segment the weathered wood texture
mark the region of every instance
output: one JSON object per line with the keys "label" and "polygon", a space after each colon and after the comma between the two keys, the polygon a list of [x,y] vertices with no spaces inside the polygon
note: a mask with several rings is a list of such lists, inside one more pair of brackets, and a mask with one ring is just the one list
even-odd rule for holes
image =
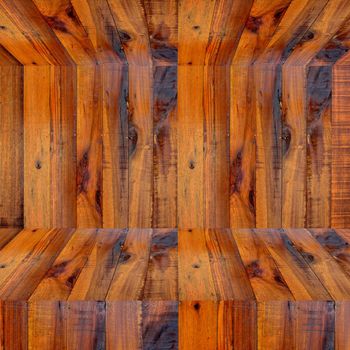
{"label": "weathered wood texture", "polygon": [[350,227],[350,200],[348,120],[350,25],[350,4],[344,0],[144,0],[2,0],[0,4],[0,119],[0,180],[1,184],[0,227],[145,227],[215,228],[222,227]]}
{"label": "weathered wood texture", "polygon": [[7,349],[37,349],[41,348],[74,349],[218,349],[346,349],[350,342],[350,337],[347,331],[350,297],[349,230],[319,229],[274,230],[244,229],[186,229],[135,229],[125,230],[103,229],[60,229],[16,230],[0,229],[5,244],[0,249],[0,305],[2,344]]}

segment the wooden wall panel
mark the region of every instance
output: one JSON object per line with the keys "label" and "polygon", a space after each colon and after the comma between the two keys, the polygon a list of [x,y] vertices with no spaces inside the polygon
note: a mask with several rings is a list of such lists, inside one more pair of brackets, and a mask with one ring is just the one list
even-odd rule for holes
{"label": "wooden wall panel", "polygon": [[1,88],[0,103],[0,157],[1,161],[0,174],[1,185],[0,190],[1,205],[0,206],[0,226],[5,226],[14,227],[23,225],[23,182],[24,178],[23,159],[23,68],[17,62],[7,62],[2,60],[3,64],[0,65],[0,84]]}

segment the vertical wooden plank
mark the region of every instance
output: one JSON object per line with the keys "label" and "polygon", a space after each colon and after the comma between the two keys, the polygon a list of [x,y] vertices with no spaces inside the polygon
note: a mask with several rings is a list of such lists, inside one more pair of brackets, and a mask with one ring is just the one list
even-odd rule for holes
{"label": "vertical wooden plank", "polygon": [[141,301],[111,301],[107,303],[106,326],[106,349],[111,350],[125,350],[123,349],[137,350],[142,348],[142,328],[141,324],[142,314],[142,310]]}
{"label": "vertical wooden plank", "polygon": [[228,117],[229,113],[229,68],[222,66],[205,66],[204,71],[204,86],[203,90],[204,120],[203,126],[204,142],[203,178],[204,184],[203,192],[204,212],[204,227],[214,228],[225,227],[229,227],[230,223],[229,186],[229,139],[228,135],[229,123]]}
{"label": "vertical wooden plank", "polygon": [[138,66],[143,65],[147,66],[151,64],[151,54],[150,43],[148,33],[147,20],[145,15],[145,11],[143,1],[137,0],[124,1],[122,0],[108,0],[108,2],[118,30],[123,48],[129,65],[134,65]]}
{"label": "vertical wooden plank", "polygon": [[262,228],[273,227],[281,227],[282,171],[281,132],[281,100],[282,88],[281,71],[279,65],[271,64],[265,65],[262,64],[255,66],[254,73],[256,88],[256,197],[255,201],[256,205],[256,227]]}
{"label": "vertical wooden plank", "polygon": [[244,65],[235,64],[231,66],[230,77],[230,147],[230,227],[242,228],[247,227],[255,227],[256,204],[255,203],[255,186],[256,188],[255,177],[256,160],[255,131],[254,99],[253,82],[254,76],[252,67]]}
{"label": "vertical wooden plank", "polygon": [[218,307],[218,349],[233,350],[252,350],[257,348],[257,324],[256,301],[229,300],[231,301],[220,301]]}
{"label": "vertical wooden plank", "polygon": [[105,349],[105,331],[106,327],[105,322],[106,318],[105,311],[105,303],[96,301],[71,301],[67,303],[67,323],[66,327],[67,331],[66,340],[67,343],[66,348],[68,350],[91,349]]}
{"label": "vertical wooden plank", "polygon": [[146,300],[178,300],[178,234],[176,230],[157,229],[153,231],[152,236],[149,262],[143,297]]}
{"label": "vertical wooden plank", "polygon": [[152,67],[148,66],[142,66],[130,65],[129,68],[129,164],[129,227],[152,227],[152,215],[153,205],[152,201],[153,193],[153,127],[152,104]]}
{"label": "vertical wooden plank", "polygon": [[335,304],[335,349],[338,350],[346,349],[350,348],[350,337],[348,327],[350,320],[350,301],[342,301]]}
{"label": "vertical wooden plank", "polygon": [[67,333],[66,332],[66,303],[59,301],[44,301],[43,300],[36,302],[30,302],[28,305],[28,349],[31,350],[42,349],[65,350],[67,345],[66,338]]}
{"label": "vertical wooden plank", "polygon": [[205,61],[206,51],[209,39],[210,31],[215,5],[215,1],[211,0],[198,1],[196,0],[178,0],[178,47],[179,51],[178,56],[178,65],[203,65]]}
{"label": "vertical wooden plank", "polygon": [[177,180],[177,80],[177,66],[155,66],[153,72],[154,81],[153,100],[153,131],[154,135],[153,152],[153,161],[154,167],[153,180],[154,184],[153,195],[153,227],[177,227],[177,190],[176,186]]}
{"label": "vertical wooden plank", "polygon": [[218,349],[217,344],[217,331],[218,333],[217,320],[218,315],[217,308],[217,302],[212,300],[207,300],[203,301],[181,301],[179,305],[179,348],[185,350],[191,350],[196,348],[206,350],[213,350]]}
{"label": "vertical wooden plank", "polygon": [[307,71],[307,127],[306,131],[307,143],[307,195],[306,204],[307,208],[306,217],[306,227],[329,227],[331,212],[330,206],[331,182],[331,156],[332,152],[331,145],[331,93],[332,71],[330,65],[326,66],[310,66]]}
{"label": "vertical wooden plank", "polygon": [[143,349],[178,349],[178,303],[175,301],[144,301],[142,304],[142,341]]}
{"label": "vertical wooden plank", "polygon": [[146,15],[151,51],[154,62],[157,65],[177,64],[178,31],[178,0],[143,0]]}
{"label": "vertical wooden plank", "polygon": [[4,349],[14,350],[21,349],[27,349],[28,345],[28,312],[27,303],[24,301],[2,301],[3,317],[3,323],[4,345]]}
{"label": "vertical wooden plank", "polygon": [[179,228],[204,227],[203,181],[203,147],[204,143],[203,128],[204,113],[203,106],[203,98],[204,70],[203,66],[178,66],[178,125],[182,126],[178,130],[178,201],[178,224]]}
{"label": "vertical wooden plank", "polygon": [[102,141],[101,137],[102,131],[102,93],[101,70],[100,66],[79,66],[77,69],[77,227],[102,227]]}
{"label": "vertical wooden plank", "polygon": [[24,167],[24,218],[26,227],[50,227],[52,220],[50,207],[51,205],[50,176],[50,107],[50,66],[26,66],[24,69]]}
{"label": "vertical wooden plank", "polygon": [[128,125],[128,71],[126,66],[121,66],[114,64],[105,64],[102,66],[103,78],[103,195],[103,227],[128,227]]}
{"label": "vertical wooden plank", "polygon": [[305,115],[306,111],[306,70],[305,66],[292,66],[285,64],[282,69],[282,73],[283,125],[282,137],[283,139],[283,162],[282,191],[282,227],[305,227],[306,223],[306,123]]}
{"label": "vertical wooden plank", "polygon": [[[349,90],[350,78],[350,64],[336,64],[333,69],[332,102],[332,173],[331,196],[331,227],[350,227],[350,145],[348,141],[348,137],[350,130],[350,122],[348,117],[350,108],[350,94]],[[346,62],[349,62],[347,57]]]}
{"label": "vertical wooden plank", "polygon": [[51,146],[50,151],[51,155],[50,162],[51,185],[50,189],[51,195],[51,202],[50,206],[52,215],[51,224],[52,227],[76,227],[76,144],[75,140],[76,128],[76,70],[74,66],[68,66],[56,67],[52,66],[50,74],[50,97],[51,119]]}
{"label": "vertical wooden plank", "polygon": [[14,227],[23,225],[23,128],[23,68],[16,62],[6,65],[3,60],[0,69],[0,84],[1,88],[0,105],[0,157],[1,161],[0,174],[0,180],[2,184],[0,188],[0,196],[1,200],[0,213],[0,227]]}

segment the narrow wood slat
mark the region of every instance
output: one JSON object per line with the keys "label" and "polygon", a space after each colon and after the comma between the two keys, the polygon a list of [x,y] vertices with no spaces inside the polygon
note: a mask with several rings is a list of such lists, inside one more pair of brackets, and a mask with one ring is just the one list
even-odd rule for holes
{"label": "narrow wood slat", "polygon": [[66,348],[67,350],[90,349],[94,348],[99,349],[104,349],[106,341],[105,337],[106,335],[106,330],[105,322],[106,318],[105,313],[105,302],[85,301],[73,301],[67,303],[67,319],[66,327],[67,331],[66,340],[67,341]]}
{"label": "narrow wood slat", "polygon": [[55,260],[50,268],[31,296],[29,301],[43,301],[67,300],[75,284],[78,277],[86,263],[94,245],[97,233],[97,229],[79,229],[74,232],[67,244]]}
{"label": "narrow wood slat", "polygon": [[202,300],[217,300],[217,296],[214,282],[211,270],[211,266],[208,253],[206,247],[205,231],[200,229],[190,229],[186,230],[179,230],[178,236],[179,272],[178,278],[179,288],[179,300],[183,301]]}
{"label": "narrow wood slat", "polygon": [[106,327],[106,349],[111,350],[122,350],[127,348],[132,349],[138,349],[142,348],[142,330],[141,326],[142,310],[141,301],[127,301],[111,301],[107,302]]}
{"label": "narrow wood slat", "polygon": [[[110,286],[106,300],[108,301],[131,300],[142,300],[146,278],[151,244],[152,230],[148,229],[130,229],[126,238],[116,270]],[[133,279],[129,277],[133,275]]]}
{"label": "narrow wood slat", "polygon": [[178,181],[177,186],[178,190],[178,228],[199,228],[204,226],[203,179],[203,147],[204,143],[203,128],[204,113],[203,100],[204,69],[203,66],[192,67],[186,66],[178,66],[178,125],[182,125],[178,130],[178,141],[177,145],[178,155]]}
{"label": "narrow wood slat", "polygon": [[204,139],[203,182],[204,181],[203,195],[204,207],[204,227],[212,228],[227,227],[230,225],[229,210],[229,143],[228,131],[229,123],[229,71],[228,67],[206,66],[204,69],[204,85],[203,89],[204,121],[203,127]]}
{"label": "narrow wood slat", "polygon": [[100,229],[96,237],[94,245],[86,263],[79,275],[68,298],[69,301],[84,300],[96,300],[94,301],[104,300],[106,296],[121,253],[122,246],[124,242],[126,234],[126,230],[112,230]]}
{"label": "narrow wood slat", "polygon": [[178,235],[177,230],[155,229],[152,234],[149,263],[148,268],[144,290],[143,300],[178,300]]}
{"label": "narrow wood slat", "polygon": [[203,65],[205,62],[206,51],[209,40],[212,19],[214,14],[215,2],[211,0],[198,1],[194,0],[178,0],[178,64],[181,65]]}
{"label": "narrow wood slat", "polygon": [[128,82],[128,71],[126,66],[121,67],[116,64],[104,64],[102,67],[103,91],[103,191],[102,195],[103,221],[103,227],[128,227],[128,215],[129,211],[128,190],[129,186],[128,179]]}
{"label": "narrow wood slat", "polygon": [[125,53],[129,65],[143,65],[148,66],[151,62],[151,55],[150,42],[148,34],[148,25],[145,13],[144,3],[139,0],[131,0],[127,2],[120,0],[107,0],[116,24]]}
{"label": "narrow wood slat", "polygon": [[153,90],[153,165],[153,227],[177,227],[177,156],[178,158],[177,148],[177,67],[173,66],[155,66],[153,70],[153,77],[154,81]]}
{"label": "narrow wood slat", "polygon": [[178,31],[178,0],[144,0],[144,5],[147,22],[150,45],[153,61],[155,65],[176,65],[177,61]]}
{"label": "narrow wood slat", "polygon": [[3,249],[6,244],[7,244],[13,240],[14,238],[21,230],[20,228],[0,228],[0,249]]}
{"label": "narrow wood slat", "polygon": [[307,208],[306,217],[306,227],[330,227],[331,208],[330,210],[331,201],[330,197],[331,193],[331,157],[332,153],[331,144],[331,90],[332,74],[331,65],[325,66],[309,66],[307,73],[307,128],[306,133],[307,141],[307,193],[306,204]]}
{"label": "narrow wood slat", "polygon": [[349,66],[344,64],[349,61],[347,55],[343,65],[341,64],[336,64],[333,69],[332,112],[332,172],[331,195],[331,227],[348,227],[350,224],[350,210],[349,212],[350,188],[349,165],[350,149],[348,141],[348,134],[350,126],[348,119],[349,103],[349,87],[350,79]]}
{"label": "narrow wood slat", "polygon": [[102,194],[102,187],[103,183],[102,176],[102,140],[101,136],[102,130],[102,79],[100,66],[79,66],[77,69],[77,133],[76,137],[77,143],[77,227],[102,227],[102,205],[103,201]]}
{"label": "narrow wood slat", "polygon": [[0,105],[0,157],[1,161],[0,174],[1,185],[0,190],[1,203],[0,210],[0,227],[6,227],[23,226],[23,156],[24,158],[23,144],[23,68],[11,58],[6,57],[2,57],[0,67],[0,84],[1,88]]}
{"label": "narrow wood slat", "polygon": [[149,66],[137,66],[131,65],[129,68],[129,98],[128,102],[129,114],[129,192],[129,222],[128,227],[152,227],[152,215],[153,205],[152,201],[153,191],[153,127],[152,104],[152,68]]}

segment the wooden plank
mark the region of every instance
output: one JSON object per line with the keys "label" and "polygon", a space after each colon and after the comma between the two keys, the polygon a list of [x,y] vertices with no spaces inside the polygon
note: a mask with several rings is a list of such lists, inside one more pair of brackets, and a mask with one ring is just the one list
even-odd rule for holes
{"label": "wooden plank", "polygon": [[217,334],[218,330],[217,323],[217,302],[213,300],[206,300],[204,301],[181,301],[179,305],[179,348],[181,349],[188,350],[196,348],[206,350],[213,350],[217,349]]}
{"label": "wooden plank", "polygon": [[218,300],[251,301],[255,299],[250,283],[239,254],[237,246],[231,234],[230,230],[226,229],[210,229],[205,231],[206,241],[206,249],[208,253],[210,262],[210,267],[216,291],[218,296]]}
{"label": "wooden plank", "polygon": [[25,301],[15,301],[2,301],[3,321],[3,333],[4,337],[3,342],[4,349],[14,350],[19,349],[27,349],[28,343],[28,310],[27,305]]}
{"label": "wooden plank", "polygon": [[275,230],[255,230],[257,235],[265,244],[293,295],[298,300],[330,300],[331,298],[327,291],[321,283],[306,261],[287,236],[283,231]]}
{"label": "wooden plank", "polygon": [[337,302],[335,306],[335,349],[337,350],[346,349],[350,347],[350,338],[348,330],[348,326],[350,319],[350,301],[343,301],[341,302]]}
{"label": "wooden plank", "polygon": [[76,199],[76,143],[73,141],[76,134],[76,68],[68,66],[51,67],[50,78],[50,100],[51,116],[50,167],[51,185],[50,189],[51,195],[51,223],[52,227],[75,227],[77,218]]}
{"label": "wooden plank", "polygon": [[204,69],[204,86],[203,90],[204,118],[203,128],[204,138],[204,152],[203,169],[204,173],[203,177],[204,185],[203,191],[204,211],[204,227],[216,228],[221,227],[229,227],[230,223],[229,188],[229,184],[227,180],[229,179],[229,134],[227,131],[229,127],[229,81],[227,78],[229,75],[229,68],[218,66],[206,66]]}
{"label": "wooden plank", "polygon": [[[122,247],[126,234],[126,230],[110,230],[102,229],[98,231],[95,243],[84,267],[83,267],[71,292],[68,299],[69,301],[82,300],[96,300],[94,301],[104,300],[106,296],[115,270],[119,259]],[[95,305],[94,307],[99,307]]]}
{"label": "wooden plank", "polygon": [[1,161],[0,174],[0,179],[2,184],[0,190],[1,203],[0,210],[0,227],[14,227],[23,225],[23,156],[23,68],[12,59],[2,56],[0,70],[0,84],[1,88],[0,105],[0,157]]}
{"label": "wooden plank", "polygon": [[177,189],[175,185],[177,182],[177,88],[177,67],[173,66],[156,66],[153,70],[154,83],[153,92],[153,133],[154,137],[153,150],[153,187],[153,227],[177,227]]}
{"label": "wooden plank", "polygon": [[4,248],[4,246],[10,242],[21,230],[22,229],[16,228],[0,228],[0,249]]}
{"label": "wooden plank", "polygon": [[231,66],[230,77],[230,135],[237,135],[230,138],[230,227],[244,228],[245,227],[255,227],[255,217],[256,213],[255,192],[256,185],[255,180],[256,156],[255,135],[256,126],[255,125],[254,105],[255,97],[253,86],[254,73],[251,67],[235,64]]}
{"label": "wooden plank", "polygon": [[152,201],[153,191],[153,135],[152,96],[152,68],[148,66],[141,66],[129,65],[129,98],[128,102],[129,114],[129,203],[129,227],[152,227],[152,209],[153,205]]}
{"label": "wooden plank", "polygon": [[[4,284],[20,266],[22,262],[26,259],[35,248],[36,246],[44,236],[48,234],[49,230],[41,229],[24,229],[11,241],[0,251],[0,264],[2,267],[0,271],[0,285],[4,285]],[[16,254],[12,253],[16,251]]]}
{"label": "wooden plank", "polygon": [[73,63],[70,56],[62,46],[60,42],[44,19],[39,11],[32,1],[26,0],[25,1],[19,0],[5,0],[1,2],[0,8],[8,16],[15,25],[24,35],[30,43],[49,64],[58,65],[70,65]]}
{"label": "wooden plank", "polygon": [[222,65],[225,66],[231,62],[236,50],[243,30],[249,15],[250,10],[254,1],[252,0],[242,0],[238,1],[228,0],[215,1],[214,11],[210,22],[210,31],[208,43],[206,50],[205,64],[218,66]]}
{"label": "wooden plank", "polygon": [[94,245],[97,233],[97,229],[80,229],[75,231],[70,240],[55,260],[50,268],[31,296],[29,301],[39,301],[44,300],[48,301],[67,300],[75,284],[82,269],[85,265],[92,250]]}
{"label": "wooden plank", "polygon": [[350,78],[349,67],[345,63],[349,61],[347,55],[344,64],[337,64],[333,67],[332,102],[332,171],[331,194],[331,227],[350,227],[350,212],[349,208],[350,192],[350,178],[349,174],[350,160],[350,149],[347,136],[350,129],[350,124],[348,120],[349,102],[349,88]]}
{"label": "wooden plank", "polygon": [[331,211],[330,207],[331,203],[330,197],[331,187],[331,156],[332,152],[331,145],[331,90],[332,74],[331,65],[325,66],[310,66],[307,72],[307,100],[306,104],[307,112],[306,128],[307,140],[307,181],[306,185],[307,191],[306,206],[306,227],[330,227],[330,221]]}
{"label": "wooden plank", "polygon": [[264,65],[260,64],[255,67],[254,72],[254,81],[256,88],[256,169],[256,194],[254,199],[256,204],[256,227],[262,228],[273,227],[281,227],[282,169],[282,159],[281,140],[282,136],[281,109],[281,102],[282,84],[280,67],[272,64]]}
{"label": "wooden plank", "polygon": [[194,0],[178,0],[178,65],[203,65],[205,62],[206,51],[209,40],[210,31],[215,7],[215,2],[211,0],[198,1]]}
{"label": "wooden plank", "polygon": [[203,148],[204,144],[203,125],[204,117],[203,98],[204,70],[203,66],[178,66],[178,125],[182,125],[178,130],[178,142],[177,146],[178,156],[178,228],[203,227],[204,223],[203,181]]}
{"label": "wooden plank", "polygon": [[[276,264],[265,245],[252,230],[244,229],[241,230],[235,229],[232,233],[237,245],[243,263],[247,273],[256,298],[258,302],[279,301],[295,300],[290,290]],[[282,307],[283,303],[280,303],[278,307]]]}
{"label": "wooden plank", "polygon": [[282,186],[282,227],[305,227],[306,223],[306,125],[305,115],[306,105],[305,91],[306,87],[306,70],[304,66],[294,66],[284,65],[282,69],[282,94],[283,116],[283,129],[282,134],[283,142],[282,146],[283,150],[283,158],[282,165],[283,169]]}
{"label": "wooden plank", "polygon": [[36,302],[30,302],[28,305],[28,350],[43,349],[66,349],[67,344],[66,339],[67,334],[66,329],[66,320],[67,316],[66,303],[59,301],[40,301]]}
{"label": "wooden plank", "polygon": [[107,0],[101,0],[97,1],[93,0],[69,0],[73,6],[73,9],[82,25],[93,46],[97,60],[101,63],[110,63],[125,62],[125,54],[122,47],[121,41],[109,4]]}
{"label": "wooden plank", "polygon": [[66,326],[67,332],[66,339],[67,343],[66,348],[67,350],[90,349],[105,349],[105,343],[106,327],[105,323],[106,319],[105,310],[105,302],[85,301],[72,301],[67,303],[67,321]]}
{"label": "wooden plank", "polygon": [[149,41],[147,22],[143,2],[137,0],[133,0],[126,2],[122,0],[108,0],[120,37],[123,48],[129,65],[149,65],[151,62],[151,58],[150,39]]}
{"label": "wooden plank", "polygon": [[138,349],[142,348],[142,331],[141,326],[142,310],[141,301],[112,301],[107,303],[106,326],[106,349],[111,350]]}
{"label": "wooden plank", "polygon": [[316,274],[321,282],[335,301],[340,301],[348,299],[350,295],[350,281],[346,274],[334,259],[326,252],[312,235],[306,229],[296,229],[294,230],[287,230],[285,231],[296,248],[302,255]]}
{"label": "wooden plank", "polygon": [[177,61],[178,31],[178,0],[146,0],[142,3],[144,4],[147,23],[151,50],[153,61],[155,65],[165,65],[172,64],[176,65]]}
{"label": "wooden plank", "polygon": [[[179,288],[179,300],[183,301],[204,300],[217,300],[217,296],[214,282],[211,270],[211,265],[206,245],[205,231],[200,229],[190,229],[186,230],[180,230],[178,236],[178,258],[179,274],[178,278]],[[192,308],[191,303],[183,305],[185,309]],[[192,314],[193,310],[189,313]]]}
{"label": "wooden plank", "polygon": [[324,250],[328,252],[337,262],[350,277],[350,238],[341,234],[341,230],[339,233],[332,229],[309,229],[309,231],[316,239],[320,244]]}
{"label": "wooden plank", "polygon": [[51,227],[51,204],[50,179],[50,127],[51,123],[50,89],[50,66],[26,66],[24,69],[24,172],[24,218],[26,227]]}
{"label": "wooden plank", "polygon": [[[108,301],[127,300],[141,300],[143,296],[143,292],[147,273],[148,262],[150,253],[152,230],[148,229],[130,229],[126,238],[118,264],[118,265],[111,283],[106,300]],[[134,276],[131,280],[130,276]]]}
{"label": "wooden plank", "polygon": [[103,192],[102,196],[103,204],[103,227],[128,227],[128,132],[128,72],[127,67],[121,67],[115,64],[105,64],[102,66],[103,82]]}
{"label": "wooden plank", "polygon": [[143,300],[155,300],[159,301],[164,300],[178,300],[178,235],[177,230],[155,229],[152,234],[149,263],[147,272],[147,276],[144,288]]}
{"label": "wooden plank", "polygon": [[74,231],[73,229],[51,229],[43,233],[42,237],[32,250],[27,251],[27,255],[7,279],[0,287],[1,300],[27,300],[50,268],[52,263],[68,241]]}
{"label": "wooden plank", "polygon": [[142,341],[143,349],[178,349],[178,303],[175,301],[151,301],[142,303]]}
{"label": "wooden plank", "polygon": [[231,301],[223,300],[219,302],[218,309],[218,349],[223,349],[252,350],[257,348],[257,325],[256,302],[252,301],[233,300]]}
{"label": "wooden plank", "polygon": [[72,5],[70,1],[55,0],[48,2],[44,0],[33,0],[34,3],[47,23],[55,34],[62,45],[65,48],[76,64],[93,64],[95,61],[95,55],[94,48]]}
{"label": "wooden plank", "polygon": [[77,69],[77,227],[102,227],[102,141],[101,135],[102,131],[102,85],[101,68],[98,66],[79,66]]}

